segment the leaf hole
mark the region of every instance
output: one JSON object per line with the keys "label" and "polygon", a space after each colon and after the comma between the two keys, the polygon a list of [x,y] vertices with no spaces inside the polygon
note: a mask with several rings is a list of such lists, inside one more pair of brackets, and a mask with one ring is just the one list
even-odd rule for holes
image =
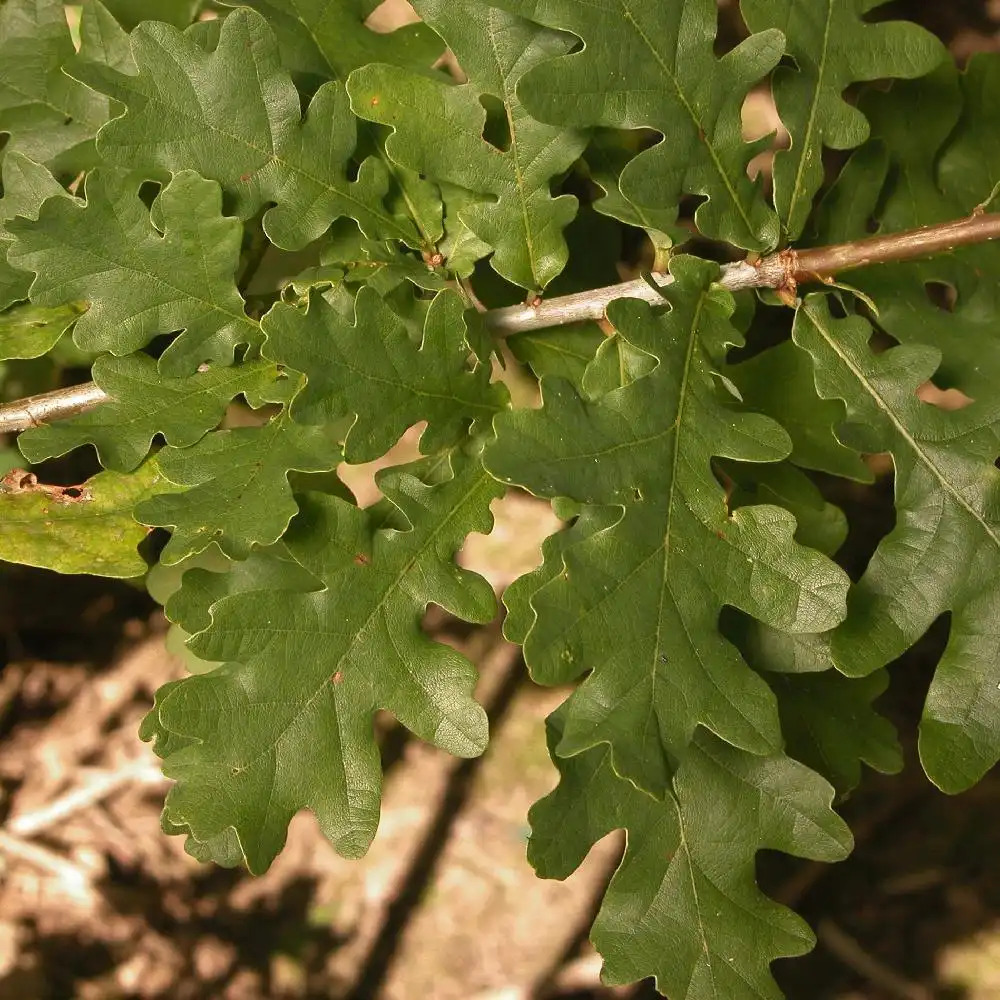
{"label": "leaf hole", "polygon": [[482,137],[486,142],[501,152],[508,152],[511,147],[511,137],[506,108],[500,100],[490,94],[483,94],[480,98],[480,102],[486,114]]}
{"label": "leaf hole", "polygon": [[949,283],[934,281],[926,281],[924,287],[928,300],[937,308],[944,312],[953,313],[957,302],[957,290]]}
{"label": "leaf hole", "polygon": [[138,196],[147,209],[151,209],[153,204],[161,190],[161,183],[150,180],[144,180],[140,186],[138,192]]}
{"label": "leaf hole", "polygon": [[638,487],[632,486],[631,491],[632,497],[635,502],[640,502],[644,499],[642,491]]}

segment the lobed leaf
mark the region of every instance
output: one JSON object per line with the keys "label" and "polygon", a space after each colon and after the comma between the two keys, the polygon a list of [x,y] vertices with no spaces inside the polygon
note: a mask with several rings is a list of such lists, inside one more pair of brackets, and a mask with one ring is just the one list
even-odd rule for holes
{"label": "lobed leaf", "polygon": [[157,433],[176,448],[188,448],[219,424],[231,400],[244,392],[263,392],[280,378],[276,366],[262,361],[250,361],[230,367],[216,367],[184,377],[166,377],[158,372],[156,361],[142,353],[120,358],[104,355],[95,360],[91,376],[109,398],[99,408],[75,417],[24,431],[17,441],[22,452],[32,463],[62,455],[81,445],[93,444],[104,467],[126,472],[140,465]]}
{"label": "lobed leaf", "polygon": [[815,943],[810,929],[797,915],[764,896],[755,886],[755,853],[765,848],[826,861],[842,860],[852,848],[851,832],[830,807],[834,790],[818,775],[782,754],[756,758],[704,733],[695,738],[663,802],[648,796],[615,774],[608,747],[595,748],[565,760],[559,755],[566,713],[563,708],[548,720],[549,745],[560,772],[559,787],[530,810],[529,860],[541,877],[566,878],[582,861],[593,844],[610,832],[624,827],[628,838],[624,858],[610,883],[590,936],[604,960],[602,979],[611,986],[653,977],[660,993],[689,1000],[779,1000],[781,995],[768,970],[773,959],[807,953]]}
{"label": "lobed leaf", "polygon": [[96,62],[77,64],[73,71],[79,79],[120,101],[128,110],[101,130],[97,148],[106,161],[128,169],[190,170],[219,182],[240,218],[246,219],[271,202],[262,222],[270,241],[287,250],[299,249],[322,235],[333,220],[345,215],[355,218],[368,237],[394,238],[418,247],[421,241],[411,220],[390,215],[381,201],[389,188],[386,167],[374,158],[365,159],[354,181],[349,178],[350,159],[356,146],[356,126],[342,84],[330,81],[316,92],[303,119],[295,86],[281,64],[277,42],[264,18],[243,6],[224,19],[216,49],[206,52],[194,37],[159,22],[143,22],[129,35],[137,73],[132,76]]}
{"label": "lobed leaf", "polygon": [[777,151],[773,163],[774,200],[787,239],[794,240],[801,234],[824,176],[822,155],[824,147],[842,150],[857,147],[868,138],[868,126],[862,111],[845,100],[844,93],[852,83],[897,77],[910,78],[924,76],[948,55],[940,40],[918,25],[899,21],[868,23],[863,16],[887,0],[740,0],[740,11],[752,33],[779,28],[785,36],[786,54],[794,60],[795,67],[778,66],[771,77],[771,87],[778,113],[790,136],[791,148]]}
{"label": "lobed leaf", "polygon": [[289,471],[328,471],[341,462],[341,448],[328,427],[301,427],[282,414],[263,426],[213,432],[191,447],[161,449],[156,459],[165,479],[181,489],[151,497],[137,506],[134,516],[143,524],[172,528],[172,536],[160,555],[161,563],[172,564],[204,550],[214,542],[230,559],[247,559],[253,545],[271,545],[281,537],[298,509],[288,479]]}
{"label": "lobed leaf", "polygon": [[145,573],[147,565],[135,549],[149,532],[132,518],[132,512],[137,503],[154,492],[169,488],[155,462],[148,462],[133,473],[101,472],[78,487],[66,489],[37,484],[31,476],[17,470],[6,477],[0,485],[0,559],[72,574],[84,573],[119,578],[135,578]]}
{"label": "lobed leaf", "polygon": [[6,258],[12,239],[7,227],[10,222],[19,216],[36,219],[43,203],[48,198],[67,195],[64,190],[44,166],[15,151],[10,151],[4,158],[2,168],[3,196],[0,200],[0,309],[4,310],[14,303],[28,298],[32,275],[13,266]]}
{"label": "lobed leaf", "polygon": [[839,794],[846,794],[860,784],[862,763],[882,773],[895,774],[903,769],[903,754],[893,725],[876,711],[871,703],[888,688],[888,674],[881,670],[862,678],[849,678],[831,669],[822,673],[765,675],[776,695],[788,754],[819,773],[835,787]]}
{"label": "lobed leaf", "polygon": [[[393,128],[385,149],[393,161],[430,178],[459,186],[480,196],[458,212],[462,220],[476,237],[495,250],[491,263],[501,276],[529,290],[540,291],[564,268],[569,254],[562,231],[577,212],[577,199],[571,195],[551,196],[551,182],[569,168],[586,146],[586,132],[561,125],[542,125],[526,112],[515,91],[519,82],[533,68],[569,50],[571,39],[476,0],[419,0],[417,10],[451,46],[469,82],[458,87],[388,65],[373,65],[354,71],[348,85],[355,114]],[[504,120],[500,147],[483,137],[488,115],[483,103],[487,97],[497,100]]]}
{"label": "lobed leaf", "polygon": [[463,436],[471,420],[487,421],[508,402],[504,387],[490,385],[490,367],[481,363],[470,369],[470,351],[461,298],[452,290],[440,291],[428,308],[419,345],[412,342],[402,319],[369,287],[359,289],[351,324],[315,292],[310,295],[306,311],[278,303],[264,319],[267,357],[306,375],[306,384],[292,402],[292,417],[307,424],[355,416],[345,443],[345,459],[352,463],[368,462],[384,455],[408,427],[424,419],[429,425],[420,442],[424,453],[434,452]]}
{"label": "lobed leaf", "polygon": [[9,134],[4,153],[19,152],[38,162],[69,170],[91,165],[94,159],[93,138],[109,116],[108,100],[64,74],[63,69],[76,55],[66,18],[64,4],[58,0],[7,0],[0,7],[0,132]]}
{"label": "lobed leaf", "polygon": [[1000,620],[1000,592],[997,585],[1000,550],[1000,472],[993,462],[1000,453],[1000,407],[992,397],[951,413],[921,401],[916,390],[937,369],[941,352],[929,346],[902,345],[875,355],[869,345],[871,327],[862,317],[833,318],[824,295],[811,295],[796,314],[794,341],[814,358],[819,395],[846,401],[849,423],[840,435],[862,451],[891,453],[895,469],[896,526],[880,543],[863,576],[848,596],[848,618],[831,636],[831,652],[838,669],[850,676],[862,676],[893,660],[915,642],[939,615],[951,611],[950,637],[929,690],[920,729],[920,756],[929,777],[945,791],[956,792],[971,786],[1000,758],[1000,678],[994,622]]}
{"label": "lobed leaf", "polygon": [[255,591],[225,597],[211,605],[212,624],[191,641],[196,655],[226,663],[209,674],[188,678],[171,689],[158,705],[152,731],[164,730],[185,744],[165,758],[163,771],[177,782],[168,794],[164,818],[205,845],[230,832],[252,873],[265,870],[283,844],[287,823],[298,809],[310,808],[339,853],[352,858],[364,854],[379,822],[380,765],[371,722],[376,709],[387,709],[418,736],[462,757],[481,754],[487,739],[486,715],[471,697],[476,670],[461,654],[428,638],[419,625],[427,603],[435,602],[462,619],[484,623],[494,615],[494,597],[488,582],[454,565],[453,556],[469,532],[491,530],[490,503],[502,490],[475,457],[454,456],[452,478],[430,487],[403,471],[383,473],[379,484],[408,527],[380,529],[377,516],[337,497],[309,494],[285,538],[290,553],[324,585],[314,593]]}
{"label": "lobed leaf", "polygon": [[442,43],[432,30],[423,24],[407,24],[385,33],[373,30],[365,23],[383,0],[249,0],[240,4],[232,2],[225,5],[251,7],[264,16],[277,37],[283,65],[296,72],[321,78],[345,81],[352,70],[370,63],[386,62],[405,68],[426,72],[443,52]]}
{"label": "lobed leaf", "polygon": [[764,145],[742,141],[740,111],[748,90],[776,66],[784,51],[784,36],[777,29],[756,33],[719,59],[713,51],[718,9],[714,0],[687,0],[683,3],[637,3],[632,0],[598,0],[584,4],[571,0],[495,0],[497,5],[549,27],[573,33],[584,41],[581,50],[551,59],[526,74],[517,91],[528,112],[540,120],[566,127],[608,126],[624,129],[652,128],[663,134],[663,141],[635,156],[620,174],[620,194],[634,205],[655,211],[659,230],[671,228],[683,195],[692,194],[706,197],[694,215],[702,234],[754,250],[771,250],[780,238],[777,218],[747,174],[748,163]]}
{"label": "lobed leaf", "polygon": [[775,627],[796,632],[824,631],[843,619],[847,577],[822,555],[794,544],[795,519],[781,507],[765,505],[730,510],[711,466],[716,455],[751,462],[777,462],[791,450],[787,435],[770,419],[726,403],[713,374],[727,346],[742,340],[728,321],[734,305],[729,294],[711,285],[717,267],[691,258],[674,258],[669,312],[659,313],[637,300],[616,300],[607,311],[621,339],[657,361],[654,370],[590,402],[561,379],[542,378],[543,409],[503,414],[496,419],[498,438],[485,454],[486,467],[503,481],[520,484],[540,496],[572,498],[577,503],[618,507],[618,518],[561,553],[559,574],[533,594],[530,603],[537,617],[523,644],[531,676],[542,684],[564,684],[590,673],[571,697],[558,753],[567,756],[610,742],[616,771],[642,788],[661,797],[699,724],[751,753],[775,753],[782,745],[773,693],[718,631],[718,615],[729,604]]}
{"label": "lobed leaf", "polygon": [[179,172],[161,191],[150,213],[139,196],[138,181],[102,168],[87,175],[86,201],[57,197],[44,202],[37,221],[16,219],[6,225],[14,240],[7,257],[15,266],[36,272],[30,295],[36,305],[55,306],[74,301],[88,301],[91,307],[77,322],[73,337],[81,349],[127,355],[149,344],[156,335],[182,330],[159,359],[159,370],[169,377],[190,374],[202,363],[231,365],[237,346],[261,341],[259,325],[247,317],[234,281],[243,230],[238,220],[222,215],[220,186],[189,171]]}
{"label": "lobed leaf", "polygon": [[[864,232],[869,215],[876,217],[884,233],[965,217],[987,198],[1000,178],[995,149],[1000,116],[991,95],[1000,91],[1000,58],[984,54],[971,59],[965,73],[959,73],[950,61],[922,80],[896,83],[890,93],[870,92],[861,104],[872,125],[873,142],[832,194],[824,216],[840,215],[842,221],[832,238],[854,238]],[[954,387],[977,399],[993,395],[1000,364],[1000,346],[992,332],[1000,297],[993,275],[1000,269],[1000,246],[985,242],[919,261],[884,264],[852,274],[850,283],[868,294],[878,306],[878,324],[900,343],[930,343],[942,351],[942,360],[934,379],[941,388]],[[860,217],[843,215],[844,201],[857,201],[863,192],[872,207]]]}
{"label": "lobed leaf", "polygon": [[48,353],[85,310],[74,304],[45,307],[22,303],[0,313],[0,360],[38,358]]}

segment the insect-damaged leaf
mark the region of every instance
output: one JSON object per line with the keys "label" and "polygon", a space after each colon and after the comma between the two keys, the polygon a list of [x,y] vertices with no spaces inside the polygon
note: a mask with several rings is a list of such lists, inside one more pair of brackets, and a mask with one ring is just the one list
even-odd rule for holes
{"label": "insect-damaged leaf", "polygon": [[62,573],[84,573],[119,578],[140,577],[148,566],[135,549],[149,532],[131,516],[136,504],[153,492],[170,489],[152,460],[132,473],[101,472],[78,487],[66,488],[38,483],[35,476],[18,469],[10,473],[0,483],[0,559],[50,569]]}

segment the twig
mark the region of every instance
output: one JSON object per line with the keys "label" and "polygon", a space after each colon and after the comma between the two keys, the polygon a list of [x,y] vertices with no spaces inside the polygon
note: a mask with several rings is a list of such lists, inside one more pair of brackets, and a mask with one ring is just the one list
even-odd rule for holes
{"label": "twig", "polygon": [[35,427],[54,420],[63,419],[91,409],[108,399],[108,395],[93,382],[83,384],[21,399],[0,406],[0,433],[12,433]]}
{"label": "twig", "polygon": [[830,952],[851,969],[881,988],[905,1000],[933,1000],[931,992],[923,986],[905,978],[865,951],[858,942],[830,920],[823,920],[817,930],[818,938]]}
{"label": "twig", "polygon": [[39,809],[16,816],[6,823],[8,832],[20,837],[31,837],[73,814],[105,798],[124,786],[135,783],[158,784],[165,780],[160,769],[149,761],[143,759],[131,762],[118,770],[99,773],[83,786],[72,790],[57,798]]}
{"label": "twig", "polygon": [[91,887],[90,880],[85,872],[75,865],[46,848],[27,842],[0,829],[0,852],[12,857],[26,862],[56,877],[67,892],[76,896],[86,895]]}
{"label": "twig", "polygon": [[[1000,237],[1000,213],[980,213],[955,221],[803,251],[783,250],[755,262],[742,261],[724,265],[718,283],[732,292],[752,288],[769,288],[792,293],[799,284],[830,281],[837,274],[873,264],[916,259],[953,249],[958,246],[981,243]],[[495,335],[503,336],[588,320],[602,320],[609,302],[622,297],[638,298],[656,305],[661,299],[657,287],[664,288],[674,281],[670,275],[652,274],[652,283],[645,278],[541,302],[492,310],[484,318]]]}
{"label": "twig", "polygon": [[[797,285],[831,280],[835,275],[864,266],[922,258],[961,246],[981,243],[1000,238],[1000,213],[985,213],[979,205],[972,215],[955,221],[803,251],[786,249],[754,262],[741,261],[723,265],[719,283],[730,291],[768,287],[793,298]],[[638,298],[654,304],[662,301],[658,290],[673,282],[671,275],[653,274],[650,281],[644,278],[548,300],[491,310],[483,314],[486,325],[498,338],[587,320],[602,321],[609,303],[620,298]],[[0,433],[12,433],[89,410],[109,398],[93,382],[0,405]]]}

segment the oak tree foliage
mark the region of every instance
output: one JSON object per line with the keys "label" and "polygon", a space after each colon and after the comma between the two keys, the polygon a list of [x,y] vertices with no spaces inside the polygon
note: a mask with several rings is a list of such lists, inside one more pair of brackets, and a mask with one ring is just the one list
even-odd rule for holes
{"label": "oak tree foliage", "polygon": [[[815,940],[804,921],[757,889],[754,856],[763,848],[833,862],[849,853],[852,835],[832,807],[870,767],[891,773],[902,766],[895,732],[873,704],[888,684],[885,669],[946,614],[948,639],[927,695],[918,742],[927,777],[947,793],[966,790],[1000,759],[1000,446],[999,247],[985,243],[919,261],[875,265],[779,306],[768,293],[726,291],[717,262],[966,217],[995,196],[1000,175],[1000,56],[977,55],[962,69],[922,27],[877,16],[883,0],[740,0],[745,37],[723,45],[715,0],[412,0],[420,22],[382,33],[368,24],[376,0],[174,0],[156,5],[87,0],[72,28],[58,0],[3,0],[0,4],[0,362],[60,374],[88,367],[106,402],[19,435],[25,465],[87,448],[103,469],[72,491],[14,473],[0,482],[0,558],[69,572],[149,579],[202,670],[161,690],[142,728],[172,781],[162,820],[196,858],[263,871],[276,858],[294,812],[310,808],[338,852],[362,856],[378,827],[381,770],[372,717],[385,709],[416,736],[461,757],[482,754],[489,740],[473,664],[420,627],[430,603],[472,624],[499,613],[492,587],[455,561],[469,533],[492,530],[491,504],[512,488],[549,500],[565,526],[545,541],[542,564],[506,589],[505,636],[521,645],[532,681],[569,690],[547,729],[558,785],[532,809],[528,857],[542,877],[565,878],[605,833],[624,828],[629,843],[592,930],[610,984],[650,977],[675,1000],[755,1000],[780,996],[769,963],[807,951]],[[673,280],[654,304],[623,298],[608,306],[605,321],[518,335],[503,350],[480,311],[614,282],[620,236],[628,233],[634,271],[668,267]],[[897,518],[856,580],[837,564],[848,522],[816,484],[872,482],[871,455],[889,455]],[[382,500],[364,508],[334,476],[339,463],[377,460],[418,424],[420,458],[379,472]],[[745,140],[743,112],[769,93],[783,133]],[[537,380],[537,405],[513,405],[502,364]],[[963,406],[945,409],[927,387],[960,392]]]}

